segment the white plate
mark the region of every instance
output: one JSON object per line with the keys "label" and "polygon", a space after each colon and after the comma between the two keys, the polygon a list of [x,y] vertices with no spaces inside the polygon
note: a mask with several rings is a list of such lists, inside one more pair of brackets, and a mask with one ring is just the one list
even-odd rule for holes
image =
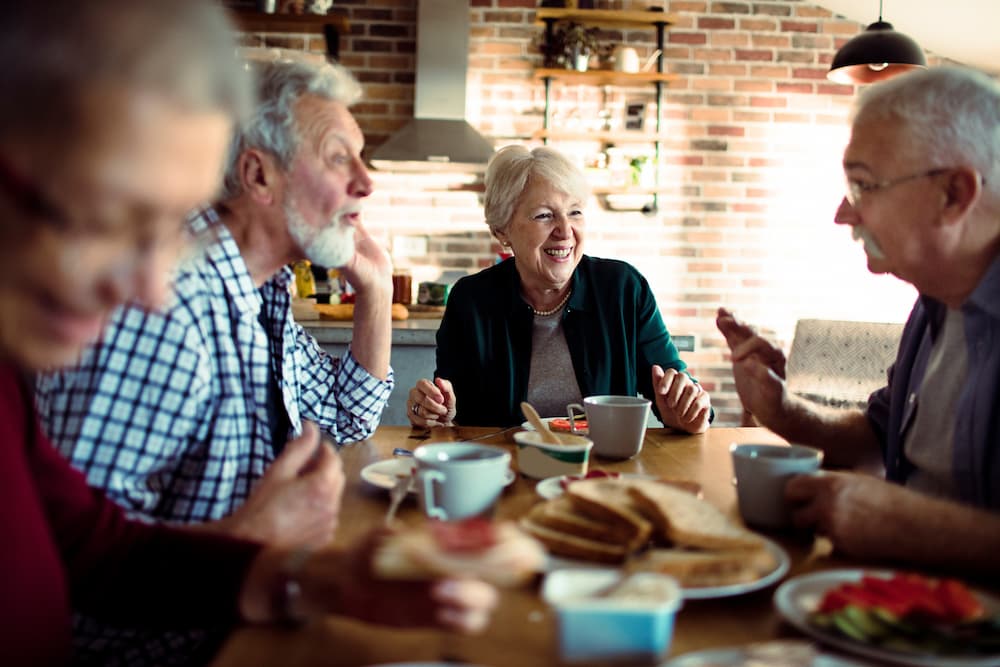
{"label": "white plate", "polygon": [[[894,573],[887,570],[842,569],[825,571],[796,577],[782,584],[774,594],[774,603],[778,612],[786,621],[811,637],[845,651],[899,665],[914,667],[997,667],[1000,663],[1000,654],[991,654],[970,656],[938,655],[907,653],[886,649],[850,639],[838,633],[815,626],[808,621],[809,614],[816,609],[825,592],[832,587],[848,582],[858,582],[864,574],[889,577]],[[984,603],[989,613],[997,613],[1000,608],[1000,601],[975,590],[978,598]]]}
{"label": "white plate", "polygon": [[[745,667],[749,665],[766,665],[771,655],[780,656],[787,660],[787,665],[800,664],[810,667],[865,667],[860,663],[815,651],[811,643],[794,640],[779,640],[738,647],[702,650],[685,654],[662,663],[659,667]],[[801,663],[793,662],[790,658],[801,652],[803,659]]]}
{"label": "white plate", "polygon": [[[537,494],[547,500],[561,496],[565,492],[560,482],[567,476],[553,476],[542,480],[538,482],[535,488]],[[619,478],[628,479],[648,479],[655,480],[660,478],[652,475],[632,473],[622,473]]]}
{"label": "white plate", "polygon": [[[766,538],[761,537],[765,545],[775,558],[778,563],[773,570],[760,578],[754,581],[722,586],[698,587],[681,587],[682,597],[686,600],[714,599],[741,595],[765,588],[779,581],[787,574],[790,564],[790,560],[786,551],[778,544]],[[558,569],[573,569],[603,567],[593,562],[549,555],[545,571],[552,571]]]}
{"label": "white plate", "polygon": [[[364,467],[360,473],[363,480],[374,486],[388,490],[394,487],[399,477],[408,475],[416,465],[412,457],[399,457],[375,462]],[[516,478],[514,471],[508,468],[506,472],[505,486],[510,485]],[[410,493],[414,493],[415,489],[411,488]]]}
{"label": "white plate", "polygon": [[[533,426],[529,422],[525,421],[520,425],[523,429],[531,431],[535,430]],[[540,419],[547,424],[556,419],[567,419],[567,417],[546,417]],[[589,435],[589,429],[579,429],[572,434],[581,435]],[[569,431],[559,430],[553,432],[558,433],[570,433]],[[581,415],[578,419],[585,420],[586,418]]]}

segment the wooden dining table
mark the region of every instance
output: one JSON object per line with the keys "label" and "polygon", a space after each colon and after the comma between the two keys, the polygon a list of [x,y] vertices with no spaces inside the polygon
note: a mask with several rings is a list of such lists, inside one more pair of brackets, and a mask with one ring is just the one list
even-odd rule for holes
{"label": "wooden dining table", "polygon": [[[489,627],[482,634],[466,636],[438,630],[385,628],[331,615],[298,628],[244,627],[235,631],[222,646],[213,667],[265,665],[362,665],[409,661],[446,661],[482,665],[527,667],[560,664],[555,613],[542,601],[537,584],[505,591]],[[700,435],[681,434],[668,429],[648,429],[640,455],[625,461],[591,460],[591,468],[691,480],[701,485],[705,499],[739,522],[729,449],[733,442],[784,443],[780,437],[764,428],[712,428]],[[394,448],[412,449],[422,444],[470,439],[509,448],[514,455],[513,430],[463,427],[439,428],[429,431],[398,427],[380,427],[370,439],[340,448],[346,479],[337,543],[348,545],[382,523],[389,504],[388,492],[363,480],[361,472],[369,464],[393,457]],[[732,597],[686,601],[678,614],[669,656],[696,650],[798,636],[795,630],[783,624],[771,604],[774,586]],[[816,570],[856,564],[833,557],[820,541],[799,534],[767,534],[787,551],[791,561],[788,577]],[[497,519],[518,519],[542,498],[535,493],[536,480],[519,475],[502,495],[496,510]],[[410,498],[398,510],[397,519],[407,525],[425,521],[415,500]]]}

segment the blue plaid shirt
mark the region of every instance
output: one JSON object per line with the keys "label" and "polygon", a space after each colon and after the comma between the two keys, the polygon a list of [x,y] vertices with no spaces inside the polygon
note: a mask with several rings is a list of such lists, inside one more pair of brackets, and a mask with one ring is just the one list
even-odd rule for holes
{"label": "blue plaid shirt", "polygon": [[[38,377],[36,396],[40,418],[53,443],[87,478],[137,517],[175,522],[199,522],[225,517],[243,503],[276,454],[266,407],[270,377],[274,373],[293,434],[301,433],[301,418],[314,420],[339,443],[363,440],[373,433],[393,387],[392,372],[385,382],[369,374],[349,352],[341,359],[329,356],[292,318],[289,289],[292,273],[286,267],[257,289],[234,240],[213,209],[203,210],[189,221],[195,237],[207,239],[204,253],[180,267],[175,279],[173,300],[165,311],[153,313],[129,306],[115,312],[100,342],[86,350],[78,367]],[[271,330],[266,332],[257,317],[264,307]]]}

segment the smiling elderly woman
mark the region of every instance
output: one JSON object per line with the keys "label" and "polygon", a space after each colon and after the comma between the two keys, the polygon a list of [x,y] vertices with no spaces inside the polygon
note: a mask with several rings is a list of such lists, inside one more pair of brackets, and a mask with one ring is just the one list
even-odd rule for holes
{"label": "smiling elderly woman", "polygon": [[583,173],[561,154],[550,148],[505,147],[496,153],[486,170],[485,219],[492,233],[514,257],[455,283],[437,337],[437,368],[434,381],[421,379],[409,394],[409,414],[414,426],[453,424],[506,426],[521,422],[520,401],[528,400],[545,416],[565,415],[565,405],[595,394],[643,395],[654,401],[654,411],[665,425],[693,433],[707,430],[712,413],[708,394],[688,375],[664,325],[648,283],[635,268],[621,261],[588,257],[583,252],[585,225],[583,205],[589,193]]}

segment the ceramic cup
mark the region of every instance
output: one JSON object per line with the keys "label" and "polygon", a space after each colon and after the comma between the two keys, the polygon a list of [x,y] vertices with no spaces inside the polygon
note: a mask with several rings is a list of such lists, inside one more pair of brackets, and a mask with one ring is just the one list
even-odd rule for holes
{"label": "ceramic cup", "polygon": [[593,444],[591,440],[582,436],[570,434],[556,434],[563,444],[552,444],[545,442],[538,431],[522,431],[514,434],[516,445],[518,469],[523,476],[539,479],[563,475],[585,475],[588,469],[589,455]]}
{"label": "ceramic cup", "polygon": [[791,526],[791,513],[784,497],[784,487],[789,478],[797,474],[815,473],[821,466],[823,459],[823,451],[802,445],[784,445],[741,443],[734,443],[730,447],[740,513],[746,524],[764,528],[781,529]]}
{"label": "ceramic cup", "polygon": [[639,397],[603,395],[584,398],[582,405],[575,403],[567,405],[567,411],[573,426],[573,408],[586,413],[590,438],[594,444],[592,454],[609,459],[628,459],[638,454],[642,447],[650,406],[650,400]]}
{"label": "ceramic cup", "polygon": [[453,442],[426,444],[415,449],[414,456],[417,467],[417,488],[421,506],[429,518],[443,520],[456,520],[490,513],[506,483],[511,457],[509,452],[501,448],[473,443]]}

